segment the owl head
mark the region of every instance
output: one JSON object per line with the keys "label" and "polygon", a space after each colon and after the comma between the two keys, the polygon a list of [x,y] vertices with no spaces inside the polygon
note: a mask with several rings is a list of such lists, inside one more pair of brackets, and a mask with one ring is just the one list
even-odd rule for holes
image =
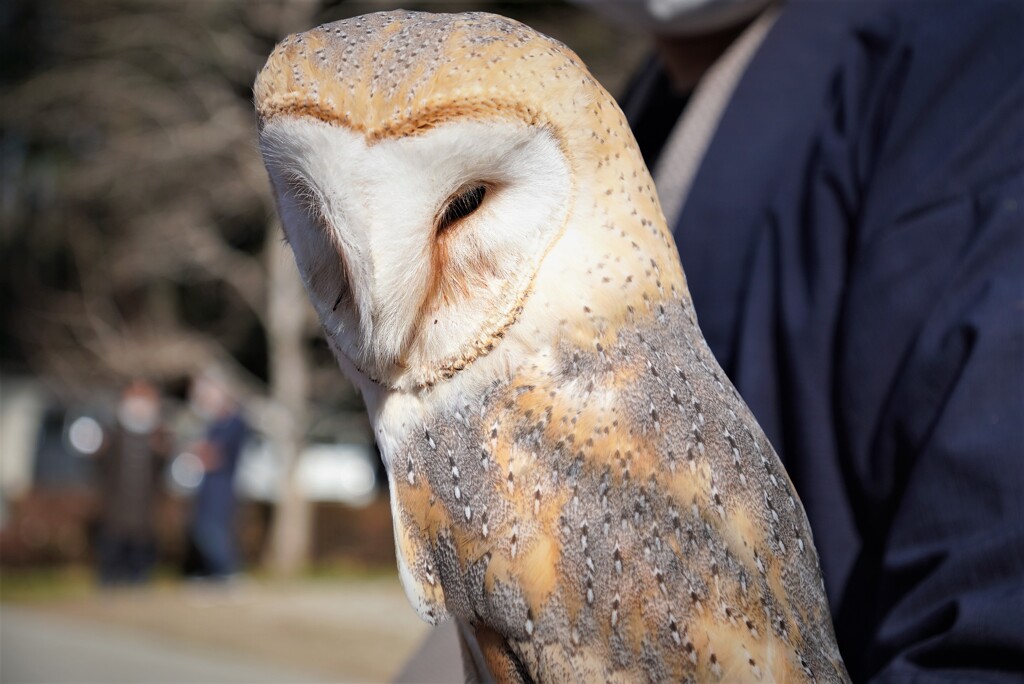
{"label": "owl head", "polygon": [[329,24],[283,40],[256,79],[255,91],[260,143],[286,236],[329,342],[344,369],[358,385],[413,392],[446,381],[488,354],[511,346],[510,337],[529,345],[582,317],[607,315],[648,291],[682,284],[673,267],[674,253],[649,176],[619,108],[569,48],[516,22],[490,14],[435,15],[400,11],[369,15]]}

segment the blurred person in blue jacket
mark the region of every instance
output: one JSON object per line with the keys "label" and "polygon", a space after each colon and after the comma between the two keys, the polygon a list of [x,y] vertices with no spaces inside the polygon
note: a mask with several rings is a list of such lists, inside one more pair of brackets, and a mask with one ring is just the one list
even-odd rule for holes
{"label": "blurred person in blue jacket", "polygon": [[186,574],[214,580],[227,580],[238,572],[234,533],[235,494],[234,481],[241,450],[249,431],[240,405],[233,396],[226,377],[216,369],[208,369],[193,379],[189,400],[193,411],[207,422],[204,439],[191,447],[202,463],[204,472],[196,494],[189,529],[189,538],[193,555],[186,563]]}
{"label": "blurred person in blue jacket", "polygon": [[602,12],[656,34],[659,54],[640,70],[622,103],[657,182],[706,340],[771,439],[801,496],[814,531],[841,650],[855,682],[1021,681],[1024,660],[1024,3],[1011,0],[838,2],[738,0],[590,0]]}

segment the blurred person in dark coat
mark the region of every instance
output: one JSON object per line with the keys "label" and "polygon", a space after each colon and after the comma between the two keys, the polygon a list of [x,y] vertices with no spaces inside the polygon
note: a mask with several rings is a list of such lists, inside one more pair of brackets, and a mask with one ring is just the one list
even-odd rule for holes
{"label": "blurred person in dark coat", "polygon": [[147,581],[156,562],[155,506],[162,467],[169,451],[169,436],[162,423],[159,393],[153,385],[143,380],[135,380],[124,388],[116,412],[116,424],[107,443],[97,455],[101,503],[98,553],[100,582],[105,585],[132,584]]}
{"label": "blurred person in dark coat", "polygon": [[606,13],[655,33],[660,53],[637,76],[622,103],[656,181],[677,243],[704,336],[779,452],[804,503],[815,535],[841,650],[855,682],[1020,681],[1024,668],[1024,244],[1024,3],[1009,1],[764,2],[757,0],[638,0],[632,3],[591,0]]}
{"label": "blurred person in dark coat", "polygon": [[219,371],[210,369],[197,376],[193,381],[190,393],[190,403],[194,411],[206,421],[205,437],[190,449],[202,462],[204,473],[195,497],[188,535],[193,555],[186,564],[186,574],[216,580],[229,580],[238,570],[234,533],[234,518],[235,506],[234,481],[241,450],[249,431],[241,407],[232,394],[227,378]]}

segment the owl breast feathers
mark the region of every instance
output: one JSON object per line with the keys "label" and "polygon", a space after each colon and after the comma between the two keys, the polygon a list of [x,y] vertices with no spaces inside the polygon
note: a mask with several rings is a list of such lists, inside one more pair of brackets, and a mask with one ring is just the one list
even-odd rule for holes
{"label": "owl breast feathers", "polygon": [[394,12],[357,17],[289,37],[276,48],[255,83],[261,147],[285,230],[310,297],[342,370],[361,389],[388,469],[401,580],[415,609],[430,623],[452,616],[462,625],[468,674],[508,681],[845,681],[807,518],[773,449],[708,349],[697,324],[682,270],[647,170],[620,109],[568,48],[518,23],[489,14],[436,15]]}

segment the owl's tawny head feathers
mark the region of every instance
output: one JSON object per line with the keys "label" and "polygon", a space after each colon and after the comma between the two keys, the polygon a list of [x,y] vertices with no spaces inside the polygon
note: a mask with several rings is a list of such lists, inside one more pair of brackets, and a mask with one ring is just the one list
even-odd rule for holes
{"label": "owl's tawny head feathers", "polygon": [[256,109],[263,123],[279,116],[307,116],[361,133],[370,142],[419,134],[458,119],[502,119],[533,125],[573,116],[584,105],[594,82],[579,58],[563,45],[511,19],[484,13],[442,14],[396,11],[366,15],[325,25],[284,39],[274,50],[255,83]]}
{"label": "owl's tawny head feathers", "polygon": [[[652,185],[621,112],[576,56],[563,45],[516,22],[489,14],[439,15],[393,11],[338,22],[289,37],[278,46],[259,75],[255,87],[261,145],[287,235],[328,338],[343,365],[355,378],[402,390],[427,387],[448,378],[500,346],[514,333],[527,340],[585,314],[579,293],[560,289],[562,277],[577,274],[570,282],[594,281],[613,308],[625,305],[624,288],[639,298],[643,289],[683,285]],[[637,254],[666,254],[665,264],[654,264],[647,255],[629,265],[631,245]],[[653,269],[673,272],[673,277],[637,278]]]}

